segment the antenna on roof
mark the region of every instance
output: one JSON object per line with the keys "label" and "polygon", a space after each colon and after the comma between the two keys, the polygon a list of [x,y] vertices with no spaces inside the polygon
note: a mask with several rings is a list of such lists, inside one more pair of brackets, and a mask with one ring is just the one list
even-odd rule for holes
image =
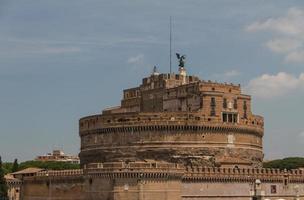
{"label": "antenna on roof", "polygon": [[170,75],[172,72],[172,16],[170,16]]}

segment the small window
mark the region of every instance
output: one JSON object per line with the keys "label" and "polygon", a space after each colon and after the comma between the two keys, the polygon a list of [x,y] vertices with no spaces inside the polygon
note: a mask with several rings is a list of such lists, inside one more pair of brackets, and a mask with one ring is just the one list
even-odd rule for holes
{"label": "small window", "polygon": [[238,108],[237,103],[237,99],[234,99],[234,107],[233,105],[234,109],[237,109]]}
{"label": "small window", "polygon": [[223,108],[226,109],[227,107],[227,99],[225,97],[223,100]]}
{"label": "small window", "polygon": [[244,113],[243,118],[246,119],[247,119],[247,103],[245,100],[243,103],[243,109]]}
{"label": "small window", "polygon": [[227,122],[227,114],[225,113],[223,113],[223,122]]}
{"label": "small window", "polygon": [[233,115],[232,114],[228,114],[228,122],[231,123],[233,122]]}
{"label": "small window", "polygon": [[277,193],[277,189],[276,185],[271,185],[271,186],[270,190],[271,194],[276,194]]}
{"label": "small window", "polygon": [[211,106],[216,106],[216,102],[214,97],[212,97],[211,100]]}

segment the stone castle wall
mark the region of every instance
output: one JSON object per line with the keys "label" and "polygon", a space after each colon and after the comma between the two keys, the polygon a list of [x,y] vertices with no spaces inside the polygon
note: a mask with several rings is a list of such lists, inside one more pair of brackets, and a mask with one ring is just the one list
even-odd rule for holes
{"label": "stone castle wall", "polygon": [[38,176],[25,178],[22,190],[22,199],[29,200],[68,200],[72,199],[83,200],[151,200],[157,199],[162,200],[221,200],[225,199],[230,200],[248,200],[254,197],[261,197],[264,199],[279,200],[277,199],[294,200],[296,197],[300,199],[304,198],[304,172],[300,170],[282,171],[275,169],[252,169],[221,168],[191,167],[185,168],[177,164],[155,163],[125,163],[118,162],[114,163],[102,163],[90,164],[82,171],[73,170],[57,172],[39,173]]}
{"label": "stone castle wall", "polygon": [[[90,163],[99,162],[136,161],[143,161],[148,159],[176,163],[182,163],[185,165],[195,165],[218,166],[221,160],[234,160],[236,165],[260,166],[263,158],[262,144],[263,128],[261,124],[258,125],[259,118],[254,119],[254,123],[244,124],[238,124],[222,123],[215,120],[204,119],[200,114],[174,113],[168,114],[146,113],[144,114],[114,115],[106,116],[102,115],[83,118],[80,122],[81,150],[80,157],[82,165]],[[242,162],[236,161],[237,159]]]}

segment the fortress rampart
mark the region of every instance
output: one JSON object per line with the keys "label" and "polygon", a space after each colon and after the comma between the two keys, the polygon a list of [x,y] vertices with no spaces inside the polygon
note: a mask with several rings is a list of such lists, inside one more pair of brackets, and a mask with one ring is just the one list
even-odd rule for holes
{"label": "fortress rampart", "polygon": [[79,135],[81,139],[80,157],[82,170],[50,171],[39,173],[34,177],[25,178],[22,193],[25,200],[132,200],[250,200],[298,200],[304,198],[304,172],[300,170],[290,170],[268,169],[262,168],[263,154],[264,119],[252,113],[250,96],[242,93],[240,85],[227,84],[201,80],[194,76],[187,76],[185,68],[180,66],[180,74],[160,74],[155,71],[148,77],[144,78],[139,86],[123,90],[121,105],[103,110],[100,114],[84,117],[79,120]]}
{"label": "fortress rampart", "polygon": [[[261,196],[265,199],[280,199],[293,200],[297,194],[300,199],[304,186],[304,172],[301,170],[287,170],[256,168],[233,168],[185,167],[181,165],[169,163],[151,163],[137,162],[133,163],[115,162],[110,163],[93,163],[88,165],[82,170],[49,171],[40,173],[35,177],[29,177],[24,180],[26,187],[24,188],[25,200],[38,199],[45,199],[47,196],[52,195],[51,200],[58,199],[71,199],[72,198],[84,200],[96,199],[101,200],[128,199],[151,199],[156,198],[172,200],[191,199],[195,200],[218,199],[238,199],[240,200],[251,199],[256,196]],[[41,192],[32,192],[38,190]]]}

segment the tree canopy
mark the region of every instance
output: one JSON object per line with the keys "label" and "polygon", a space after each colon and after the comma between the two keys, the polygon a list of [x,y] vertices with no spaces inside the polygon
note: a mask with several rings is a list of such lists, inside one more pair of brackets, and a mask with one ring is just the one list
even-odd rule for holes
{"label": "tree canopy", "polygon": [[78,164],[73,164],[64,162],[46,161],[48,162],[38,161],[27,161],[19,164],[19,170],[20,170],[31,167],[35,167],[45,169],[54,170],[58,170],[75,169],[79,169],[80,167],[80,165]]}
{"label": "tree canopy", "polygon": [[266,162],[263,163],[263,167],[266,168],[278,168],[283,170],[284,169],[291,169],[304,168],[304,158],[300,157],[289,157],[287,158],[279,159]]}
{"label": "tree canopy", "polygon": [[0,198],[7,198],[7,193],[8,187],[7,189],[6,181],[4,177],[5,173],[3,167],[1,156],[0,157]]}
{"label": "tree canopy", "polygon": [[78,164],[74,164],[62,162],[58,162],[52,161],[48,162],[36,161],[26,161],[19,164],[17,163],[17,159],[15,159],[14,163],[3,163],[3,168],[4,174],[12,173],[13,172],[22,170],[30,167],[34,167],[39,168],[53,170],[58,170],[75,169],[79,169],[80,167],[80,165]]}
{"label": "tree canopy", "polygon": [[12,166],[12,170],[10,171],[14,172],[17,172],[19,168],[18,160],[16,159],[15,158],[13,165]]}

